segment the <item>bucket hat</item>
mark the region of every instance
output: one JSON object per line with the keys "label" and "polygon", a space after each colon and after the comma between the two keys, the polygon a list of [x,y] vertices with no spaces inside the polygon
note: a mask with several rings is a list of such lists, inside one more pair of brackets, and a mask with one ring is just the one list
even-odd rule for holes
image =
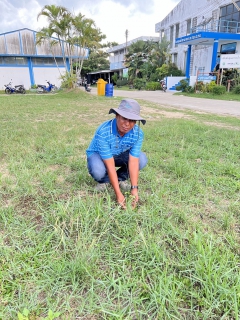
{"label": "bucket hat", "polygon": [[123,99],[118,107],[119,108],[112,108],[109,110],[109,114],[114,113],[114,114],[118,114],[127,119],[133,120],[137,120],[141,121],[143,125],[146,123],[146,120],[141,117],[140,114],[140,106],[136,100],[130,99]]}

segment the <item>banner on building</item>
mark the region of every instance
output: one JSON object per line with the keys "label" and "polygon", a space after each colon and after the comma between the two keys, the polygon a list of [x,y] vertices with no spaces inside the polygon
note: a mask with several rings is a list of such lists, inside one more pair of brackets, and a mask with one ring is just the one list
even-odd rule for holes
{"label": "banner on building", "polygon": [[124,68],[126,69],[123,69],[123,78],[128,78],[128,68]]}
{"label": "banner on building", "polygon": [[228,68],[226,69],[233,68],[240,68],[240,55],[238,54],[222,54],[220,58],[220,68],[223,69]]}

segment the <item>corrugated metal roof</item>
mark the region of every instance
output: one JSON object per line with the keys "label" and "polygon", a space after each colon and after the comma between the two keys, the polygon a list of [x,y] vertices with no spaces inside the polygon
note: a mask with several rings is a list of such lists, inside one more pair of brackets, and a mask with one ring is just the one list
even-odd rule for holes
{"label": "corrugated metal roof", "polygon": [[[0,34],[0,56],[4,56],[8,55],[15,56],[25,56],[48,57],[63,57],[63,53],[68,57],[68,52],[66,46],[66,42],[62,40],[62,47],[61,47],[57,38],[51,37],[50,39],[46,39],[40,44],[36,46],[36,37],[37,31],[26,28],[21,29]],[[75,44],[71,49],[72,50],[71,55],[72,58],[76,58],[81,57],[88,58],[89,54],[89,48],[82,48]]]}

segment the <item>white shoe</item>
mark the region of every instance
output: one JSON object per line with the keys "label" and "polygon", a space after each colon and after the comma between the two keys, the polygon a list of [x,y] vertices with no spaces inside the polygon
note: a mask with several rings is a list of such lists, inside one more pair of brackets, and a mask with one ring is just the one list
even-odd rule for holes
{"label": "white shoe", "polygon": [[98,192],[102,192],[107,190],[107,188],[109,185],[109,183],[99,183],[95,186],[94,190]]}
{"label": "white shoe", "polygon": [[119,181],[119,185],[122,190],[125,191],[130,191],[131,186],[129,182],[126,180],[124,181]]}

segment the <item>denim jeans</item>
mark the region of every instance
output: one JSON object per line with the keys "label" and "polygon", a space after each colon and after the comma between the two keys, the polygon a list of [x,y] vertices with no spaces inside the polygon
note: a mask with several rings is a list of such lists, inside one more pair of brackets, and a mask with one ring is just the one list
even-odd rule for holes
{"label": "denim jeans", "polygon": [[[87,159],[87,164],[88,170],[90,174],[93,178],[96,181],[100,183],[110,183],[106,167],[102,159],[98,153],[94,153],[89,157]],[[127,151],[115,156],[114,155],[115,167],[119,167],[117,170],[118,181],[124,181],[128,179],[129,177],[128,165],[129,155],[129,151]],[[145,153],[141,152],[139,158],[139,170],[143,169],[146,165],[148,161],[148,160]]]}

